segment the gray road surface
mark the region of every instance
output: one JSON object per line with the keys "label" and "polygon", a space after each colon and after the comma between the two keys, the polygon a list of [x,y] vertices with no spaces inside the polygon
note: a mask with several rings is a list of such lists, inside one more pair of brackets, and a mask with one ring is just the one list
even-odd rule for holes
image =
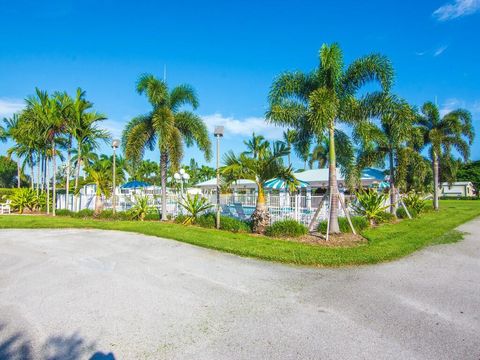
{"label": "gray road surface", "polygon": [[461,243],[430,247],[402,260],[380,265],[337,269],[300,268],[242,258],[163,239],[128,233],[94,230],[0,230],[0,359],[103,359],[450,359],[480,359],[480,218],[459,228],[470,233]]}

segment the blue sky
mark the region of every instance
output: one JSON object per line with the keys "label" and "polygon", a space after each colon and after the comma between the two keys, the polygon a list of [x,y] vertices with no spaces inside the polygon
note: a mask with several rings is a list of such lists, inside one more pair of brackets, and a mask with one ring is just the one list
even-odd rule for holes
{"label": "blue sky", "polygon": [[[225,124],[227,132],[222,144],[224,150],[243,150],[242,140],[254,131],[272,139],[280,137],[282,130],[264,123],[263,117],[267,107],[267,94],[273,78],[284,70],[310,70],[318,64],[317,54],[322,43],[340,42],[347,62],[371,52],[381,52],[390,58],[396,70],[395,92],[415,105],[435,99],[444,111],[461,106],[473,112],[475,128],[480,131],[480,0],[398,1],[246,1],[86,1],[52,0],[46,1],[0,0],[1,9],[0,22],[0,116],[6,116],[22,107],[22,99],[33,92],[35,86],[51,91],[66,90],[71,93],[79,86],[86,90],[88,99],[95,103],[95,108],[109,117],[105,125],[117,136],[128,119],[149,110],[146,100],[135,92],[135,81],[141,73],[148,72],[162,77],[165,64],[168,84],[191,83],[198,93],[200,101],[198,112],[211,128],[216,124]],[[480,142],[477,136],[472,152],[472,159],[480,159]],[[202,160],[196,149],[186,151],[186,162],[191,156]],[[7,145],[0,145],[0,153],[4,153]],[[152,153],[147,156],[156,159],[158,154]]]}

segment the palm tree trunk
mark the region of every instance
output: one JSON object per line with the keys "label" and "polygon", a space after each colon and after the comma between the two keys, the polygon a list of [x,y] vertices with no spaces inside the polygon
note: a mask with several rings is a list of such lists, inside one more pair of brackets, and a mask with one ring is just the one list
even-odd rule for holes
{"label": "palm tree trunk", "polygon": [[49,176],[49,170],[48,157],[45,157],[45,174],[46,180],[45,178],[46,188],[46,206],[47,214],[51,213],[50,212],[50,195]]}
{"label": "palm tree trunk", "polygon": [[66,176],[66,183],[65,188],[66,186],[66,190],[65,197],[66,195],[65,202],[65,208],[70,211],[69,204],[69,193],[70,177],[71,149],[71,139],[70,137],[67,152],[67,157]]}
{"label": "palm tree trunk", "polygon": [[256,204],[256,208],[251,218],[253,223],[252,231],[255,233],[261,234],[265,233],[266,229],[270,223],[270,215],[266,206],[265,195],[264,190],[261,183],[257,183],[258,191],[257,199]]}
{"label": "palm tree trunk", "polygon": [[[101,194],[96,194],[95,201],[95,208],[94,213],[97,215],[101,213],[103,209],[103,205],[102,196]],[[97,185],[98,187],[98,184]]]}
{"label": "palm tree trunk", "polygon": [[52,215],[55,216],[56,214],[56,154],[55,143],[53,139],[52,141],[52,167],[53,175],[52,192],[53,190],[52,197]]}
{"label": "palm tree trunk", "polygon": [[19,160],[17,160],[17,188],[20,188],[21,186],[21,169]]}
{"label": "palm tree trunk", "polygon": [[30,165],[31,181],[31,189],[34,190],[34,171],[33,156],[31,159]]}
{"label": "palm tree trunk", "polygon": [[75,185],[74,204],[74,211],[79,211],[78,206],[78,199],[79,193],[78,189],[79,183],[80,170],[81,162],[81,158],[82,154],[81,153],[81,149],[80,145],[78,145],[77,152],[77,164],[75,178]]}
{"label": "palm tree trunk", "polygon": [[331,205],[329,217],[330,217],[329,233],[332,234],[340,233],[339,225],[338,220],[338,191],[336,173],[336,157],[335,150],[334,127],[334,119],[332,119],[330,123],[329,130],[329,189],[330,203]]}
{"label": "palm tree trunk", "polygon": [[389,170],[390,180],[389,178],[390,186],[390,213],[396,217],[396,191],[395,187],[394,170],[394,164],[393,151],[392,149],[389,153]]}
{"label": "palm tree trunk", "polygon": [[434,209],[437,210],[439,209],[438,191],[439,177],[439,169],[438,156],[435,150],[432,151],[433,162],[432,160],[434,183],[434,196],[433,201]]}
{"label": "palm tree trunk", "polygon": [[166,187],[167,177],[167,168],[168,154],[165,152],[161,152],[160,158],[161,176],[161,199],[162,203],[161,220],[163,221],[167,220],[167,203],[166,205],[167,197]]}
{"label": "palm tree trunk", "polygon": [[40,185],[41,161],[41,157],[39,153],[37,155],[37,182],[36,187],[37,195],[38,197],[40,189]]}

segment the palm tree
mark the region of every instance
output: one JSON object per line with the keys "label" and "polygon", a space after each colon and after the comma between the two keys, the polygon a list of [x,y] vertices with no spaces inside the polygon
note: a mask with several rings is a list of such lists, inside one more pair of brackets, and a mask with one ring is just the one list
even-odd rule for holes
{"label": "palm tree", "polygon": [[261,135],[255,135],[255,131],[254,133],[253,131],[252,136],[249,140],[244,140],[244,144],[246,145],[248,150],[243,153],[249,156],[250,154],[253,158],[257,158],[262,155],[263,152],[267,151],[270,145],[270,143]]}
{"label": "palm tree", "polygon": [[325,44],[320,49],[320,66],[310,73],[306,74],[299,72],[288,72],[281,75],[275,80],[271,88],[269,96],[270,107],[267,113],[267,119],[271,122],[287,126],[299,130],[299,138],[308,139],[312,137],[317,139],[327,135],[329,139],[329,193],[331,197],[330,222],[330,233],[339,233],[338,216],[338,193],[336,173],[335,134],[336,124],[343,123],[354,126],[363,121],[370,114],[363,108],[361,100],[354,98],[357,92],[364,84],[377,80],[384,91],[388,91],[392,83],[393,71],[391,64],[387,58],[378,54],[373,54],[357,59],[345,69],[343,61],[343,55],[340,47],[336,44],[329,46]]}
{"label": "palm tree", "polygon": [[88,167],[85,169],[88,175],[85,183],[94,183],[96,188],[95,193],[95,214],[99,214],[103,209],[103,202],[102,198],[104,195],[107,199],[110,196],[111,180],[112,179],[111,172],[105,171],[102,169],[95,169],[91,167]]}
{"label": "palm tree", "polygon": [[21,134],[19,128],[19,118],[17,114],[13,114],[11,118],[4,118],[3,121],[6,127],[0,127],[0,141],[5,143],[8,139],[12,139],[16,144],[11,148],[7,151],[9,159],[14,152],[17,156],[17,187],[20,188],[21,186],[21,173],[20,158],[21,154],[24,154],[24,151],[20,151],[19,145]]}
{"label": "palm tree", "polygon": [[[79,179],[82,162],[85,167],[89,157],[97,149],[102,141],[105,142],[110,138],[109,132],[98,127],[98,123],[106,119],[104,115],[94,111],[86,112],[94,105],[83,98],[84,93],[77,89],[77,96],[73,105],[73,112],[74,120],[71,126],[71,132],[76,142],[77,148],[71,153],[76,155],[76,158],[81,161],[76,161],[75,188],[74,210],[78,209]],[[88,151],[88,153],[84,156],[82,151]]]}
{"label": "palm tree", "polygon": [[149,74],[143,74],[137,82],[137,93],[145,94],[152,107],[150,112],[132,119],[127,125],[123,132],[122,139],[122,144],[127,160],[140,161],[143,157],[145,149],[154,150],[156,142],[160,152],[160,163],[162,198],[162,220],[166,220],[166,196],[167,168],[169,162],[173,169],[177,169],[183,156],[184,145],[189,146],[196,144],[200,150],[204,152],[206,160],[211,158],[211,144],[206,126],[200,117],[189,111],[181,111],[182,106],[189,105],[195,110],[198,106],[198,100],[195,92],[190,85],[180,85],[169,91],[166,83]]}
{"label": "palm tree", "polygon": [[396,189],[397,181],[406,176],[404,169],[408,166],[411,152],[414,151],[409,145],[414,139],[413,123],[415,119],[416,113],[406,101],[394,95],[375,94],[371,97],[376,99],[371,103],[373,107],[377,106],[380,114],[380,121],[379,125],[369,123],[358,130],[363,133],[361,137],[364,140],[360,149],[359,162],[362,167],[376,165],[374,166],[384,167],[386,157],[388,160],[390,191],[390,210],[391,214],[396,215]]}
{"label": "palm tree", "polygon": [[264,187],[264,183],[273,178],[278,178],[284,180],[286,184],[294,188],[298,182],[294,176],[292,168],[283,166],[282,157],[286,156],[290,150],[283,142],[275,142],[272,147],[269,147],[256,154],[257,156],[242,153],[238,156],[231,152],[226,154],[224,160],[224,165],[221,169],[221,173],[227,183],[231,183],[239,179],[246,179],[254,181],[258,188],[256,204],[256,209],[252,215],[253,227],[253,231],[257,233],[264,233],[270,221],[270,215],[266,206]]}
{"label": "palm tree", "polygon": [[[297,140],[297,131],[292,129],[287,129],[287,130],[283,132],[283,141],[286,145],[287,147],[291,149],[296,142]],[[287,156],[288,161],[288,165],[291,166],[292,165],[291,160],[291,151]]]}
{"label": "palm tree", "polygon": [[442,117],[438,108],[433,102],[426,102],[422,107],[421,112],[421,116],[418,117],[416,122],[424,140],[424,146],[429,148],[432,164],[434,188],[434,209],[439,210],[438,196],[439,186],[439,161],[440,157],[450,154],[452,148],[456,149],[466,162],[470,152],[470,147],[474,138],[474,131],[470,112],[463,109],[457,109],[449,112]]}

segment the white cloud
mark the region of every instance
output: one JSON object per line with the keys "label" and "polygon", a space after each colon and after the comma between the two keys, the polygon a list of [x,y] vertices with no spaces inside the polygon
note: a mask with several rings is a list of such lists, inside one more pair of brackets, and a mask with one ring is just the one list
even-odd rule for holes
{"label": "white cloud", "polygon": [[449,3],[442,6],[434,11],[432,15],[440,21],[445,21],[468,15],[473,14],[480,10],[480,0],[455,0],[453,3]]}
{"label": "white cloud", "polygon": [[14,99],[2,98],[4,99],[0,99],[0,116],[1,118],[5,117],[9,117],[13,115],[15,113],[23,109],[24,108],[24,104],[23,100]]}
{"label": "white cloud", "polygon": [[456,98],[447,98],[440,108],[440,112],[441,116],[443,116],[448,113],[452,111],[460,108],[468,110],[472,113],[475,121],[480,114],[480,99],[472,102],[468,102],[464,100]]}
{"label": "white cloud", "polygon": [[121,136],[123,129],[125,125],[125,122],[120,122],[115,120],[109,119],[108,119],[101,122],[100,127],[108,131],[112,137],[113,138],[121,138]]}
{"label": "white cloud", "polygon": [[236,119],[232,117],[226,117],[221,114],[215,113],[217,114],[205,115],[201,117],[205,122],[210,132],[213,132],[215,125],[225,126],[225,137],[242,136],[249,136],[254,132],[263,136],[268,139],[281,139],[284,128],[278,127],[272,124],[267,123],[263,117],[250,117],[243,119]]}
{"label": "white cloud", "polygon": [[447,45],[444,45],[440,47],[435,50],[434,55],[436,57],[442,54],[448,47]]}

